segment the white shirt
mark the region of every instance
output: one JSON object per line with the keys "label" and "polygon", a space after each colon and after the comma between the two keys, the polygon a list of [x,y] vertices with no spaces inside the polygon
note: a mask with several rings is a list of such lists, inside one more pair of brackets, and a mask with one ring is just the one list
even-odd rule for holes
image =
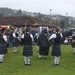
{"label": "white shirt", "polygon": [[16,37],[15,33],[11,34],[14,36],[12,37]]}
{"label": "white shirt", "polygon": [[7,43],[7,36],[5,35],[3,35],[3,38],[6,43]]}
{"label": "white shirt", "polygon": [[39,34],[40,33],[36,33],[35,35],[38,40]]}
{"label": "white shirt", "polygon": [[[51,35],[49,39],[50,40],[54,38],[56,38],[56,34],[55,33]],[[61,33],[60,32],[61,37],[63,37]]]}

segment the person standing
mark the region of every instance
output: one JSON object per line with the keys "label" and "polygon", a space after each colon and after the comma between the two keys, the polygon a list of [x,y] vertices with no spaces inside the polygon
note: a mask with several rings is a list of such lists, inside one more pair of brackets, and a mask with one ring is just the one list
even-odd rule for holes
{"label": "person standing", "polygon": [[73,50],[73,54],[75,54],[75,29],[73,29],[72,32],[72,38],[71,43]]}
{"label": "person standing", "polygon": [[34,35],[30,34],[29,30],[30,32],[30,28],[27,28],[25,34],[21,37],[24,38],[24,45],[23,50],[24,62],[25,65],[31,65],[31,57],[33,54],[32,42],[33,40],[33,36]]}
{"label": "person standing", "polygon": [[19,34],[18,33],[18,29],[16,29],[18,28],[14,29],[13,34],[12,32],[13,38],[12,42],[14,53],[17,53],[17,48],[19,41],[18,43],[19,39],[18,38]]}
{"label": "person standing", "polygon": [[34,41],[36,44],[36,49],[38,53],[39,51],[39,46],[37,45],[39,34],[40,33],[36,33],[34,37]]}
{"label": "person standing", "polygon": [[48,39],[49,39],[48,33],[46,28],[44,29],[43,29],[42,33],[39,35],[38,40],[39,52],[39,59],[43,58],[42,57],[43,54],[45,59],[46,59],[48,54],[49,54],[50,41],[49,43]]}
{"label": "person standing", "polygon": [[56,65],[54,66],[59,65],[59,62],[61,54],[61,45],[62,33],[61,35],[59,29],[54,29],[54,31],[52,32],[54,32],[50,37],[49,39],[52,43],[52,56],[54,56],[54,61],[53,65]]}
{"label": "person standing", "polygon": [[8,53],[7,52],[7,39],[6,32],[5,30],[2,34],[0,31],[0,63],[3,63],[4,61],[4,54]]}

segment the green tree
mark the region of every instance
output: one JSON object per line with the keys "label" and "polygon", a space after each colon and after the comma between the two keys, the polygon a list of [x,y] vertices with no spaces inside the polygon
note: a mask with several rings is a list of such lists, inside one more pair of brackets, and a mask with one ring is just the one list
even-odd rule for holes
{"label": "green tree", "polygon": [[22,16],[22,12],[20,8],[16,13],[16,16]]}
{"label": "green tree", "polygon": [[65,27],[65,20],[61,19],[63,20],[60,20],[60,24],[59,22],[60,28],[64,29]]}

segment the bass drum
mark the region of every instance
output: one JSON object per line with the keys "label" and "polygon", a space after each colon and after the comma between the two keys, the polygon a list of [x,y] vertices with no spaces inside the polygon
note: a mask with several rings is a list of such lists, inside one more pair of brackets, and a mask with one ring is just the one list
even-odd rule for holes
{"label": "bass drum", "polygon": [[43,30],[46,29],[47,29],[48,34],[49,32],[49,28],[46,26],[41,26],[38,28],[38,32],[39,34],[42,33]]}

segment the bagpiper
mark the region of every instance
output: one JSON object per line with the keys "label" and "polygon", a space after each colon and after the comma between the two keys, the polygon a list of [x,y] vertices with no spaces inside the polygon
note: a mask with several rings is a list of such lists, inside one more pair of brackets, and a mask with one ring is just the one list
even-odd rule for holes
{"label": "bagpiper", "polygon": [[27,28],[25,34],[21,37],[24,38],[24,45],[23,50],[24,62],[25,65],[31,65],[31,57],[33,54],[33,50],[32,46],[33,36],[34,35],[30,34],[30,28]]}
{"label": "bagpiper", "polygon": [[12,34],[13,38],[12,42],[14,53],[17,53],[17,47],[19,43],[19,38],[18,29],[17,28],[15,29],[14,30]]}
{"label": "bagpiper", "polygon": [[59,29],[54,29],[53,33],[54,32],[50,37],[50,39],[49,37],[50,42],[52,42],[52,56],[54,56],[54,61],[53,65],[56,65],[54,66],[59,65],[59,62],[61,54],[61,40],[63,36],[62,37],[62,33],[61,35]]}
{"label": "bagpiper", "polygon": [[4,61],[4,54],[8,53],[7,52],[7,39],[6,32],[5,30],[2,34],[0,31],[0,62],[3,63]]}

